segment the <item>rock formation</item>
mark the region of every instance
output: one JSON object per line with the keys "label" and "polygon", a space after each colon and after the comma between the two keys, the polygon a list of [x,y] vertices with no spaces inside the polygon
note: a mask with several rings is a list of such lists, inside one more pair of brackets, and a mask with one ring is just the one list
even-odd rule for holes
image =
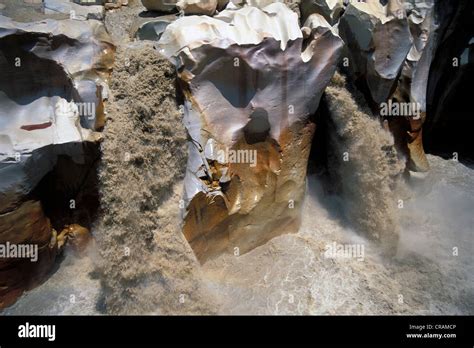
{"label": "rock formation", "polygon": [[308,17],[312,14],[316,13],[321,15],[332,25],[336,24],[342,14],[344,10],[344,0],[302,0],[300,5],[302,21],[306,21]]}
{"label": "rock formation", "polygon": [[141,0],[144,7],[149,11],[169,12],[173,12],[176,10],[176,6],[177,0]]}
{"label": "rock formation", "polygon": [[206,15],[210,16],[214,14],[217,8],[218,4],[218,0],[179,0],[176,5],[178,9],[187,15]]}
{"label": "rock formation", "polygon": [[453,1],[437,1],[434,10],[437,27],[428,43],[430,50],[429,59],[431,64],[424,64],[424,71],[430,71],[425,75],[426,95],[427,115],[424,130],[428,136],[426,144],[430,150],[451,158],[455,156],[460,159],[474,159],[474,142],[470,133],[474,125],[474,120],[472,116],[472,83],[474,76],[474,28],[472,21],[474,14],[474,2],[467,0],[457,0]]}
{"label": "rock formation", "polygon": [[176,14],[168,14],[170,15],[160,16],[156,18],[141,18],[137,19],[131,29],[132,33],[132,36],[140,40],[147,40],[156,41],[160,39],[167,26],[178,18]]}
{"label": "rock formation", "polygon": [[[426,111],[425,93],[431,55],[431,47],[426,48],[430,34],[435,30],[431,8],[433,1],[407,3],[397,0],[391,0],[384,2],[376,0],[368,0],[364,2],[352,2],[347,5],[338,25],[339,33],[347,45],[344,66],[358,86],[363,91],[374,115],[386,116],[380,110],[383,103],[416,105],[416,115],[398,115],[386,118],[390,128],[394,134],[397,146],[407,158],[408,168],[415,171],[426,171],[429,167],[422,145],[422,127]],[[313,12],[320,13],[331,20],[340,13],[336,3],[321,1],[301,3],[306,17]]]}
{"label": "rock formation", "polygon": [[[300,284],[313,286],[308,306],[318,307],[322,288],[319,280],[335,266],[345,270],[378,269],[386,277],[394,275],[378,257],[380,249],[392,257],[407,236],[398,237],[403,225],[415,228],[398,212],[410,191],[398,182],[403,178],[426,177],[409,172],[430,170],[423,147],[472,154],[470,86],[473,76],[473,1],[463,0],[131,0],[0,0],[0,271],[0,309],[13,303],[24,291],[32,289],[49,276],[57,255],[64,249],[66,257],[93,255],[102,290],[94,311],[111,314],[198,314],[219,312],[223,299],[213,295],[220,280],[235,299],[227,303],[228,308],[241,299],[231,284],[248,285],[240,281],[244,262],[266,261],[265,277],[274,275],[292,286],[278,287],[279,279],[263,285],[291,290],[291,296],[303,293]],[[337,262],[322,267],[322,257],[315,257],[328,239],[347,235],[349,239],[371,247],[368,267],[348,267]],[[313,203],[330,192],[320,203],[307,205],[307,215],[316,214],[297,236],[274,237],[299,230],[307,176],[308,156],[316,163],[314,172],[321,181]],[[279,265],[300,259],[282,271],[273,272],[272,261],[291,243]],[[288,293],[276,293],[275,299],[258,300],[277,309]],[[355,278],[343,271],[326,283],[352,282]],[[395,297],[386,295],[380,307],[391,307]],[[211,284],[207,284],[200,271],[211,270]],[[312,282],[286,281],[291,277],[300,279],[314,275]],[[231,272],[237,283],[222,281]],[[262,270],[244,280],[261,279]],[[63,274],[47,291],[69,277]],[[402,103],[416,107],[400,112]],[[304,248],[308,256],[292,257]],[[318,210],[325,199],[328,210]],[[388,290],[401,289],[396,281]],[[420,209],[422,219],[430,205]],[[395,272],[405,273],[409,264]],[[444,148],[446,138],[454,143]]]}
{"label": "rock formation", "polygon": [[408,156],[408,166],[409,170],[424,172],[430,168],[423,148],[422,139],[422,127],[426,117],[426,94],[429,69],[432,58],[433,43],[434,41],[433,34],[436,27],[433,12],[433,0],[422,3],[423,6],[416,2],[412,5],[408,2],[405,7],[407,11],[409,25],[412,41],[412,45],[403,66],[398,86],[393,96],[394,100],[401,102],[406,102],[415,103],[418,108],[419,117],[408,117],[404,119],[391,120],[390,125],[396,135],[399,143],[399,147],[406,147],[406,153]]}
{"label": "rock formation", "polygon": [[402,8],[393,9],[389,5],[397,2],[392,0],[385,7],[377,1],[363,2],[351,2],[347,7],[340,21],[339,30],[341,36],[348,46],[349,69],[356,79],[361,79],[366,84],[373,102],[377,104],[387,101],[394,91],[396,83],[406,57],[411,47],[410,35],[408,21]]}
{"label": "rock formation", "polygon": [[179,76],[185,97],[184,121],[190,137],[189,156],[185,181],[185,200],[187,211],[184,222],[184,234],[201,262],[225,251],[243,253],[282,233],[295,232],[299,225],[299,210],[304,194],[307,160],[315,125],[308,118],[317,109],[322,92],[335,70],[342,46],[342,40],[331,31],[330,27],[321,25],[310,29],[309,36],[304,42],[297,15],[280,2],[263,8],[245,7],[238,10],[225,10],[213,18],[192,16],[181,18],[168,26],[158,45],[160,52],[178,61]]}
{"label": "rock formation", "polygon": [[59,229],[70,216],[64,216],[59,220],[49,221],[57,216],[57,210],[71,212],[82,199],[88,200],[89,194],[78,194],[78,190],[89,183],[91,166],[97,158],[97,143],[102,136],[97,131],[103,126],[103,99],[106,94],[106,78],[112,62],[111,57],[113,49],[100,22],[69,20],[59,21],[49,20],[33,23],[19,23],[0,16],[0,106],[0,174],[0,243],[31,244],[37,245],[40,251],[38,261],[34,263],[24,259],[5,259],[0,261],[0,307],[8,305],[23,291],[37,283],[49,270],[56,252],[55,227]]}

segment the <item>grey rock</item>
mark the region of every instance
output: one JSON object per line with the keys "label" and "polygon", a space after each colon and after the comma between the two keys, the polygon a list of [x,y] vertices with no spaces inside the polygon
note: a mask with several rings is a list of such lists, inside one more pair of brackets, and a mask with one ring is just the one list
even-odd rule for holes
{"label": "grey rock", "polygon": [[[184,122],[190,136],[189,155],[185,180],[185,200],[187,207],[183,231],[199,260],[203,262],[223,252],[233,252],[236,247],[244,253],[280,234],[297,231],[299,224],[299,208],[304,195],[306,166],[314,128],[308,117],[317,109],[323,91],[336,68],[343,42],[326,22],[314,23],[304,44],[297,14],[281,3],[275,3],[261,9],[249,6],[234,10],[226,10],[212,18],[203,16],[182,17],[169,25],[158,43],[159,51],[177,64],[181,82],[185,87]],[[231,151],[244,155],[239,159],[230,155]],[[288,209],[288,204],[294,205],[294,209]],[[249,157],[255,153],[254,161]]]}
{"label": "grey rock", "polygon": [[61,13],[70,15],[70,19],[85,20],[90,19],[103,20],[105,11],[103,6],[99,5],[82,6],[82,5],[71,2],[67,0],[44,0],[43,4],[45,13],[48,14]]}
{"label": "grey rock", "polygon": [[403,11],[398,7],[383,6],[377,2],[368,3],[350,3],[340,21],[339,30],[341,36],[347,45],[350,58],[349,68],[355,77],[364,79],[370,91],[371,97],[375,103],[379,104],[387,100],[393,92],[400,73],[411,46],[411,40],[408,21]]}
{"label": "grey rock", "polygon": [[302,21],[306,21],[308,17],[312,14],[316,13],[321,15],[333,26],[339,19],[344,9],[344,5],[343,0],[302,0],[300,5]]}
{"label": "grey rock", "polygon": [[172,14],[170,15],[162,16],[154,18],[139,18],[134,24],[132,30],[133,36],[140,40],[145,40],[158,41],[165,30],[166,30],[167,26],[178,18],[178,16]]}
{"label": "grey rock", "polygon": [[0,51],[0,63],[3,73],[0,80],[0,158],[2,177],[10,179],[1,182],[0,195],[2,204],[0,210],[10,209],[27,195],[54,166],[59,155],[66,155],[80,162],[84,153],[80,144],[84,142],[97,142],[101,137],[100,133],[95,132],[103,121],[97,113],[102,103],[103,73],[110,68],[111,61],[110,56],[112,47],[102,26],[98,21],[85,21],[69,20],[59,21],[49,20],[33,23],[18,23],[0,15],[0,42],[9,49]]}

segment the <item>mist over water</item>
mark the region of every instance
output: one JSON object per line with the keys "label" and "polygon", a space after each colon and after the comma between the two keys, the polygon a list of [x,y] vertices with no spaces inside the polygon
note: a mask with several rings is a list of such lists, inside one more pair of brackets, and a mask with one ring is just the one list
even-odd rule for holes
{"label": "mist over water", "polygon": [[[472,209],[474,205],[472,189],[474,183],[472,170],[459,163],[445,160],[429,155],[432,171],[422,182],[417,182],[415,188],[407,191],[410,195],[406,200],[405,208],[397,210],[397,217],[400,222],[400,236],[396,258],[383,257],[377,244],[361,236],[352,229],[341,223],[341,213],[338,208],[340,197],[325,195],[320,183],[315,176],[308,177],[308,192],[303,211],[303,225],[297,234],[277,237],[265,245],[239,257],[224,256],[204,266],[209,282],[217,293],[224,294],[222,308],[223,313],[240,314],[248,313],[261,314],[469,314],[474,312],[473,258],[472,253]],[[327,245],[334,242],[344,244],[363,244],[365,252],[364,260],[338,258],[328,259],[324,255]],[[459,256],[453,256],[452,245],[459,245]]]}
{"label": "mist over water", "polygon": [[[163,108],[156,105],[156,90],[169,79],[161,79],[165,65],[156,59],[154,47],[141,47],[136,42],[128,47],[123,43],[117,53],[115,95],[128,96],[114,107],[115,127],[105,140],[104,160],[109,156],[109,168],[101,178],[102,188],[109,189],[103,219],[112,221],[114,227],[96,225],[93,232],[100,245],[92,245],[84,256],[80,257],[66,250],[45,282],[24,295],[12,306],[0,313],[10,315],[81,315],[110,313],[112,309],[121,314],[199,314],[203,313],[240,314],[474,314],[474,170],[458,162],[428,155],[431,168],[427,174],[410,173],[405,182],[401,177],[404,159],[394,150],[393,138],[348,91],[341,76],[337,74],[327,89],[326,104],[331,121],[329,139],[329,174],[339,187],[330,194],[317,175],[308,175],[306,196],[302,210],[302,224],[298,233],[282,235],[243,255],[224,254],[200,266],[180,230],[175,208],[181,197],[182,181],[177,173],[185,170],[185,159],[173,155],[173,162],[163,156],[163,144],[158,143],[161,155],[149,144],[165,134],[170,149],[176,149],[177,126],[161,132],[161,127],[170,127],[170,110],[174,110],[176,125],[180,122],[173,95]],[[136,18],[134,8],[106,16],[109,29],[119,42],[127,36],[125,22]],[[116,155],[124,144],[149,165],[150,176],[142,174],[142,161],[131,162],[126,168]],[[363,257],[326,257],[330,245],[363,247]],[[162,119],[137,122],[130,115],[141,116],[152,104]],[[124,245],[133,245],[138,252],[128,259],[123,254]],[[134,79],[134,63],[148,69]],[[110,289],[108,313],[104,299],[104,283]],[[185,307],[177,300],[181,293],[187,294]],[[148,81],[154,93],[147,93],[143,85]],[[98,264],[107,263],[100,274]],[[141,206],[146,199],[154,204]],[[169,181],[165,186],[162,181],[166,176]],[[180,136],[184,145],[184,130]],[[157,132],[148,134],[151,128]]]}
{"label": "mist over water", "polygon": [[29,292],[27,292],[13,305],[4,310],[2,314],[11,315],[91,315],[100,314],[97,308],[97,301],[100,297],[100,281],[95,275],[95,262],[97,259],[95,247],[90,247],[87,253],[82,257],[78,257],[72,253],[66,252],[62,259],[52,274],[43,284]]}
{"label": "mist over water", "polygon": [[[282,235],[243,255],[224,254],[204,264],[193,276],[186,276],[173,291],[182,291],[183,285],[199,280],[202,296],[190,297],[191,301],[199,302],[201,298],[213,299],[205,303],[189,303],[190,307],[206,306],[208,311],[223,314],[474,314],[474,267],[473,240],[474,176],[473,170],[456,161],[428,155],[431,169],[427,174],[411,173],[409,178],[402,180],[399,174],[403,168],[394,151],[391,135],[381,129],[379,123],[360,110],[352,96],[336,82],[328,90],[328,107],[333,123],[331,142],[330,173],[340,184],[340,190],[328,191],[317,174],[308,176],[306,196],[302,211],[302,224],[298,233]],[[5,314],[99,314],[107,312],[103,302],[103,291],[97,271],[98,250],[92,249],[86,257],[78,258],[67,252],[57,271],[42,285],[23,296],[15,305],[5,310]],[[175,293],[168,289],[167,302],[159,301],[155,284],[142,285],[136,299],[121,298],[122,308],[136,308],[137,299],[148,313],[172,313],[178,310]],[[152,277],[156,272],[183,268],[181,257],[168,255],[169,249],[160,247],[154,251],[152,272],[142,267],[139,271]],[[364,254],[351,257],[327,257],[327,250],[331,246],[357,246]],[[111,243],[100,243],[102,255],[115,252]],[[128,283],[109,274],[113,281],[126,287]],[[346,163],[341,156],[345,151],[350,155]],[[99,229],[93,232],[97,235],[107,232]]]}
{"label": "mist over water", "polygon": [[402,173],[404,169],[404,162],[395,149],[393,137],[388,131],[382,128],[378,119],[372,117],[369,110],[365,110],[347,88],[344,77],[337,72],[326,90],[327,116],[329,125],[328,130],[328,168],[333,186],[339,186],[336,190],[342,198],[340,206],[350,225],[363,235],[379,243],[386,253],[393,255],[399,237],[399,226],[396,215],[397,199],[396,194]]}
{"label": "mist over water", "polygon": [[[339,207],[341,198],[335,195],[326,195],[316,175],[308,176],[307,194],[302,213],[302,225],[299,233],[280,236],[242,256],[224,255],[203,265],[203,280],[210,294],[217,301],[216,312],[223,314],[469,314],[474,313],[474,268],[473,243],[474,171],[457,162],[428,155],[432,171],[424,178],[412,178],[410,187],[405,191],[404,209],[397,209],[397,217],[400,224],[400,237],[396,257],[392,259],[382,256],[377,244],[363,237],[344,223]],[[80,259],[68,253],[57,271],[43,284],[25,295],[13,306],[5,310],[3,314],[100,314],[100,281],[94,278],[94,253]],[[354,258],[326,258],[324,254],[328,244],[335,243],[364,245],[364,257],[361,262]],[[453,256],[453,247],[458,247],[458,256]],[[76,298],[76,303],[70,303],[72,293]]]}
{"label": "mist over water", "polygon": [[[402,260],[412,258],[420,260],[423,266],[420,271],[430,272],[425,276],[432,281],[432,291],[441,298],[445,298],[447,303],[439,304],[447,307],[452,306],[464,314],[474,314],[474,256],[473,252],[474,244],[474,218],[473,214],[474,202],[474,189],[473,170],[456,161],[443,159],[439,157],[429,155],[428,159],[431,166],[431,170],[424,179],[412,184],[412,197],[406,200],[405,208],[400,210],[401,235],[399,247],[398,258]],[[429,285],[421,282],[420,287]]]}
{"label": "mist over water", "polygon": [[[382,129],[379,122],[369,116],[370,111],[360,108],[356,99],[345,87],[345,80],[337,73],[326,93],[327,110],[330,120],[328,165],[333,184],[340,186],[331,195],[316,175],[308,176],[308,190],[302,214],[302,226],[297,234],[280,236],[240,257],[225,255],[205,265],[204,269],[211,287],[222,299],[221,312],[231,314],[465,314],[474,313],[473,231],[472,233],[474,203],[472,170],[457,162],[444,160],[434,156],[427,156],[433,169],[424,176],[413,172],[405,182],[401,177],[404,168],[403,159],[395,150],[392,136]],[[330,245],[363,247],[364,258],[325,257]]]}

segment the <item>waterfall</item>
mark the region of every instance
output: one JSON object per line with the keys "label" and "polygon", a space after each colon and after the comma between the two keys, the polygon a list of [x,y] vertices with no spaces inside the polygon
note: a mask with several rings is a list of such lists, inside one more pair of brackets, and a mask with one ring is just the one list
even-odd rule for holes
{"label": "waterfall", "polygon": [[379,242],[384,250],[389,254],[395,254],[399,232],[399,226],[396,215],[396,208],[404,202],[399,201],[395,193],[398,181],[404,168],[403,162],[398,158],[394,145],[393,136],[386,130],[382,128],[379,121],[373,117],[357,103],[356,98],[347,90],[345,80],[342,75],[336,74],[326,90],[325,101],[327,105],[328,139],[328,168],[331,180],[336,186],[342,197],[341,206],[349,224],[353,226],[359,233]]}

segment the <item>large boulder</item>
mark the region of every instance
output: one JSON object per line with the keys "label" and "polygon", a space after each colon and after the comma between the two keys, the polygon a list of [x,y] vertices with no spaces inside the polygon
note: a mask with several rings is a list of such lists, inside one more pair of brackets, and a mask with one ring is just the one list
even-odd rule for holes
{"label": "large boulder", "polygon": [[176,3],[178,10],[182,11],[185,15],[205,15],[212,16],[216,11],[218,4],[218,0],[180,0]]}
{"label": "large boulder", "polygon": [[282,3],[275,3],[261,9],[249,6],[236,10],[226,10],[214,17],[183,17],[168,26],[158,45],[160,52],[178,64],[180,81],[185,98],[184,109],[184,121],[189,134],[189,156],[185,181],[185,200],[186,210],[183,231],[199,260],[203,262],[225,251],[244,253],[280,234],[298,231],[299,225],[299,211],[304,195],[307,161],[315,125],[308,119],[317,109],[323,91],[335,70],[343,44],[341,39],[331,31],[330,27],[320,26],[310,29],[305,42],[298,21],[298,16]]}
{"label": "large boulder", "polygon": [[367,85],[372,101],[377,104],[387,101],[392,94],[405,60],[412,45],[411,40],[408,21],[404,10],[397,1],[391,0],[384,6],[378,1],[372,0],[367,2],[351,2],[347,7],[340,21],[339,28],[340,35],[348,46],[349,69],[353,74],[355,79],[359,79]]}
{"label": "large boulder", "polygon": [[474,17],[474,2],[467,0],[459,0],[457,1],[436,1],[434,9],[437,26],[424,51],[421,59],[418,64],[419,70],[426,51],[431,58],[429,66],[424,66],[423,71],[429,70],[426,95],[427,117],[424,126],[424,132],[427,137],[425,144],[431,152],[440,153],[451,158],[455,155],[459,160],[474,159],[472,130],[474,125],[471,102],[472,96],[472,82],[474,78],[474,27],[471,22]]}
{"label": "large boulder", "polygon": [[144,7],[149,11],[167,12],[171,13],[176,11],[176,4],[178,0],[141,0]]}
{"label": "large boulder", "polygon": [[300,5],[302,21],[306,21],[309,16],[315,13],[321,15],[332,25],[336,24],[342,14],[344,10],[344,0],[302,0]]}
{"label": "large boulder", "polygon": [[[67,205],[72,198],[78,200],[80,190],[87,181],[92,164],[96,159],[98,142],[102,136],[97,131],[103,126],[103,97],[106,91],[105,79],[111,67],[113,48],[104,29],[99,22],[70,20],[59,21],[49,20],[32,23],[19,23],[0,16],[0,130],[0,244],[11,243],[35,244],[41,250],[37,263],[25,267],[25,260],[7,259],[0,262],[0,307],[10,304],[21,292],[37,283],[49,268],[54,260],[53,254],[56,247],[55,234],[50,218],[46,214],[44,197],[49,201],[48,212],[54,215],[58,190],[70,192],[62,207],[63,211],[70,211]],[[48,175],[55,172],[54,178]]]}
{"label": "large boulder", "polygon": [[[436,27],[433,12],[433,0],[421,3],[407,3],[408,15],[408,20],[412,41],[412,45],[403,66],[398,86],[394,96],[397,101],[413,103],[417,105],[419,113],[419,117],[413,117],[402,120],[397,120],[398,125],[394,128],[401,128],[399,140],[406,149],[408,157],[408,167],[410,170],[422,172],[429,170],[429,165],[423,148],[422,135],[422,126],[426,117],[426,94],[428,77],[432,58],[434,41],[433,34]],[[431,7],[427,6],[431,3]]]}

